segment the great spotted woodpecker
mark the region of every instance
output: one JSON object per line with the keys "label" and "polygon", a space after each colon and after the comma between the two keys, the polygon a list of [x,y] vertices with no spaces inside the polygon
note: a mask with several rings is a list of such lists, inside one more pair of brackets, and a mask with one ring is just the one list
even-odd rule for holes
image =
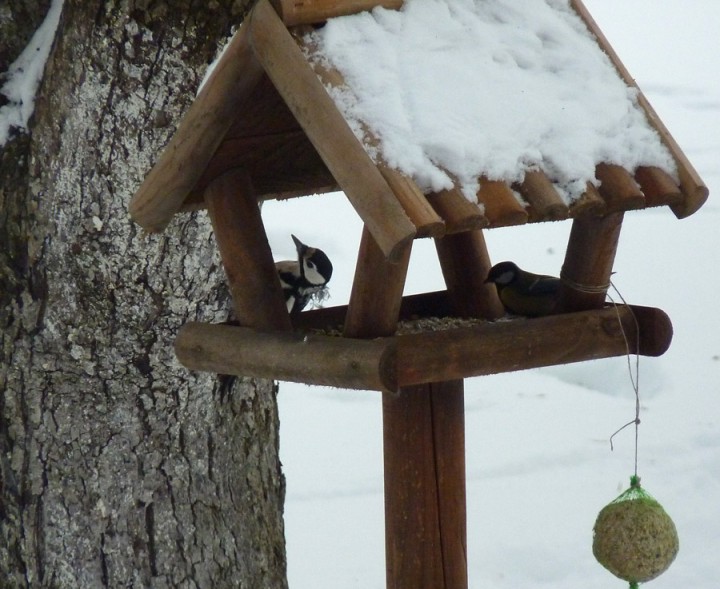
{"label": "great spotted woodpecker", "polygon": [[332,276],[333,266],[326,254],[320,249],[308,246],[301,242],[295,235],[291,235],[297,249],[297,261],[280,261],[275,264],[284,294],[288,312],[294,314],[301,311],[313,300],[320,301],[325,298],[327,290],[326,286]]}
{"label": "great spotted woodpecker", "polygon": [[[332,276],[333,266],[326,254],[320,249],[307,246],[295,236],[291,235],[297,249],[297,260],[280,261],[275,264],[283,291],[288,312],[292,314],[300,313],[312,300],[321,301],[327,296],[327,283]],[[218,382],[219,386],[218,391],[221,397],[226,397],[236,379],[234,375],[221,375]],[[237,325],[238,321],[232,317],[226,324]]]}

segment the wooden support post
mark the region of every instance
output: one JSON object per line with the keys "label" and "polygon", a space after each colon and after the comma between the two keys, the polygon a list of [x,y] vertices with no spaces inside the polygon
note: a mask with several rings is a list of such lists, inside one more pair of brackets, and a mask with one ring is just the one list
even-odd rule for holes
{"label": "wooden support post", "polygon": [[560,307],[564,312],[585,310],[602,307],[606,297],[623,220],[623,212],[615,212],[602,217],[577,217],[573,222],[561,275],[563,279],[560,295]]}
{"label": "wooden support post", "polygon": [[238,169],[214,180],[205,190],[205,199],[226,274],[236,316],[242,326],[283,330],[292,328],[255,195],[248,173]]}
{"label": "wooden support post", "polygon": [[385,504],[387,589],[461,589],[467,587],[467,575],[464,413],[463,380],[401,388],[397,394],[387,393],[383,395],[385,474]]}
{"label": "wooden support post", "polygon": [[[386,576],[388,589],[467,589],[463,380],[419,385],[383,393],[383,411],[386,530]],[[346,337],[374,337],[390,335],[395,332],[410,251],[410,246],[400,264],[394,267],[386,261],[368,231],[364,230],[353,289],[346,319],[345,332]]]}
{"label": "wooden support post", "polygon": [[470,317],[490,319],[496,319],[503,316],[505,312],[494,285],[484,283],[491,266],[482,230],[448,235],[435,241],[441,267],[450,298],[456,314],[461,317]]}
{"label": "wooden support post", "polygon": [[398,264],[390,263],[385,257],[367,227],[365,226],[362,234],[356,270],[344,327],[344,337],[368,338],[391,335],[395,332],[402,300],[402,295],[412,246],[412,242],[407,243],[404,251],[400,253]]}

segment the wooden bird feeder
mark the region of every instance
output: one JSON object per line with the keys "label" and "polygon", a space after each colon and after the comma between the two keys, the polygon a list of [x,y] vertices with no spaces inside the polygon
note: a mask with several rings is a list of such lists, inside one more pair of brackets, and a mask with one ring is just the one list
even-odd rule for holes
{"label": "wooden bird feeder", "polygon": [[[463,378],[626,354],[626,335],[631,349],[653,357],[665,352],[673,335],[669,318],[659,309],[640,307],[607,308],[604,303],[625,210],[668,205],[679,218],[690,215],[704,204],[708,189],[641,93],[638,102],[676,162],[678,184],[666,170],[647,167],[631,171],[615,165],[598,164],[599,190],[590,185],[583,197],[568,207],[545,173],[530,172],[520,187],[500,181],[483,181],[478,196],[479,208],[456,189],[424,195],[412,179],[371,159],[324,88],[340,82],[339,73],[312,66],[296,28],[379,6],[400,8],[402,0],[260,0],[247,18],[130,204],[131,217],[149,232],[162,231],[177,213],[206,207],[214,229],[240,326],[191,323],[181,329],[176,342],[177,357],[190,369],[358,389],[382,390],[384,429],[387,586],[396,589],[467,588]],[[288,315],[257,202],[336,190],[341,188],[365,224],[349,305]],[[481,229],[564,218],[573,219],[563,270],[562,314],[542,318],[492,322],[504,313],[493,286],[483,282],[491,265]],[[434,237],[447,290],[402,297],[413,239]],[[398,322],[409,317],[469,317],[479,320],[468,326],[397,335]],[[635,84],[580,0],[570,2],[628,85]],[[325,335],[314,330],[342,324],[343,336]],[[519,191],[529,206],[520,206],[512,191]]]}

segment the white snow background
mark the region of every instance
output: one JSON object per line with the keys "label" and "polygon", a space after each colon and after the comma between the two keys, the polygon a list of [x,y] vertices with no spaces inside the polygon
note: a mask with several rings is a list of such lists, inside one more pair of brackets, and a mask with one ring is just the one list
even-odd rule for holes
{"label": "white snow background", "polygon": [[[712,198],[698,214],[679,222],[668,209],[627,213],[615,266],[614,281],[629,302],[660,307],[670,314],[676,332],[670,350],[659,359],[640,359],[641,416],[639,473],[646,489],[662,503],[675,522],[680,536],[680,554],[668,572],[651,583],[655,589],[691,586],[695,589],[716,589],[720,578],[720,425],[720,336],[718,332],[718,225],[720,213],[713,197],[720,188],[720,48],[717,40],[720,6],[715,0],[586,0],[587,6],[638,83],[710,188]],[[617,436],[613,453],[607,440],[613,431],[634,417],[634,396],[623,358],[466,380],[466,431],[468,499],[468,562],[470,587],[488,589],[520,588],[589,589],[627,586],[596,563],[591,553],[592,525],[599,510],[626,487],[633,467],[632,428]],[[294,589],[379,589],[385,587],[380,394],[280,383],[281,455],[287,480],[286,526],[290,585]],[[294,257],[291,233],[326,251],[335,265],[329,305],[345,304],[349,297],[361,229],[359,219],[341,193],[265,204],[263,213],[276,259]],[[487,231],[486,235],[493,261],[510,259],[535,272],[558,274],[570,226],[569,221]],[[2,90],[12,101],[0,110],[0,146],[12,126],[24,128],[32,111],[32,99],[61,0],[55,0],[47,22],[4,80]],[[420,239],[414,246],[406,294],[444,288],[432,242]]]}
{"label": "white snow background", "polygon": [[[659,307],[669,313],[676,333],[670,350],[660,358],[640,358],[641,412],[639,470],[645,488],[662,503],[677,525],[681,551],[670,569],[648,586],[657,589],[683,587],[716,589],[720,582],[720,361],[718,253],[720,213],[714,199],[720,187],[720,5],[715,0],[586,0],[586,5],[636,80],[710,188],[711,200],[694,216],[680,221],[666,208],[626,214],[613,280],[629,302]],[[471,589],[548,588],[559,589],[628,587],[595,561],[591,551],[593,523],[599,510],[627,486],[633,467],[633,428],[616,436],[614,453],[610,451],[608,436],[634,416],[634,398],[624,357],[466,380],[466,429],[468,504],[468,564]],[[383,509],[381,409],[379,394],[280,383],[281,455],[287,480],[286,526],[290,586],[294,589],[379,589],[385,587]],[[276,259],[293,257],[292,233],[327,252],[335,265],[329,306],[348,302],[361,230],[359,219],[341,194],[266,203],[263,213]],[[493,261],[511,259],[533,272],[559,273],[571,222],[489,230],[485,233]],[[444,288],[432,241],[419,239],[415,242],[405,294]]]}

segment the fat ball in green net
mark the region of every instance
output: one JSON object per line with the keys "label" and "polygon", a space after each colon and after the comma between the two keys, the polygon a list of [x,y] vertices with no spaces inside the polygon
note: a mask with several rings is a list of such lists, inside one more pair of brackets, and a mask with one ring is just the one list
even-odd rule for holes
{"label": "fat ball in green net", "polygon": [[674,523],[659,503],[640,486],[638,477],[632,477],[630,488],[601,510],[594,525],[593,553],[598,562],[619,578],[629,581],[632,587],[655,578],[665,571],[675,559],[679,549],[679,540]]}

